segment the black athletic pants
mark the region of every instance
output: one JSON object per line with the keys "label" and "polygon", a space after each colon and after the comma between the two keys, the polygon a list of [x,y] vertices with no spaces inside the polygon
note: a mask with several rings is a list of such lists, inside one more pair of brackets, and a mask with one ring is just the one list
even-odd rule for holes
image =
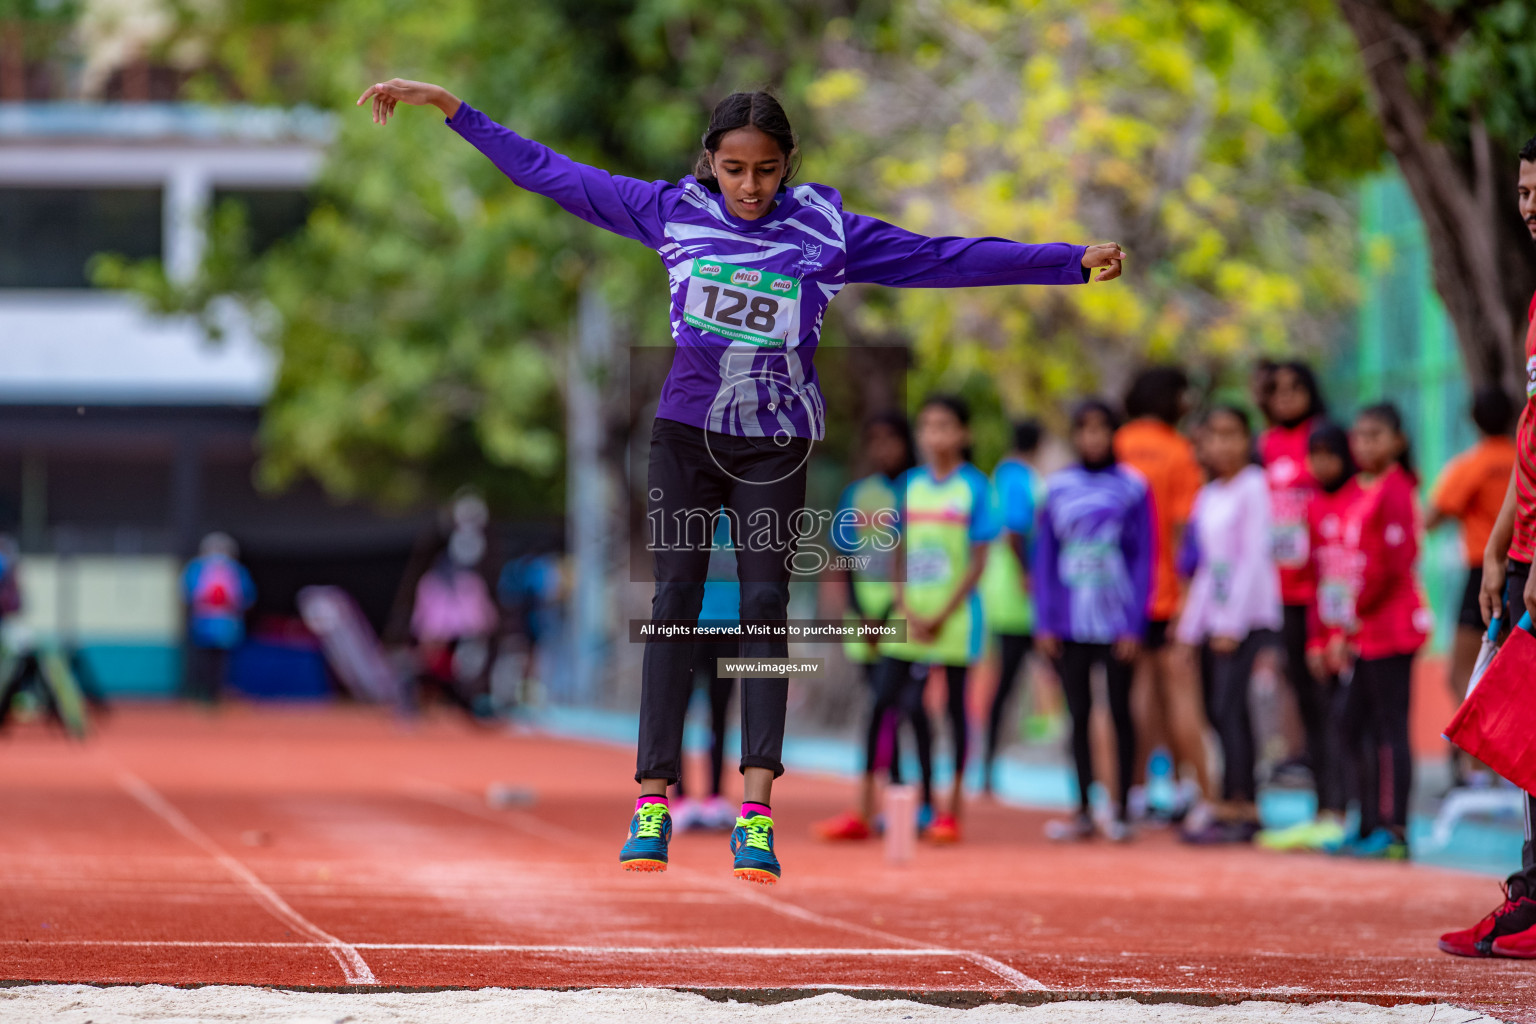
{"label": "black athletic pants", "polygon": [[185,650],[185,676],[183,684],[183,692],[186,697],[207,704],[214,704],[222,699],[227,681],[229,654],[228,649],[188,644]]}
{"label": "black athletic pants", "polygon": [[1409,709],[1413,654],[1403,654],[1382,658],[1357,660],[1344,704],[1341,726],[1345,762],[1350,791],[1360,804],[1360,835],[1364,838],[1383,825],[1405,837],[1413,767],[1409,736]]}
{"label": "black athletic pants", "polygon": [[1071,751],[1076,766],[1081,812],[1088,813],[1090,809],[1090,787],[1094,777],[1090,739],[1090,720],[1092,705],[1091,673],[1094,664],[1104,664],[1106,671],[1108,696],[1116,737],[1118,788],[1118,813],[1121,821],[1126,820],[1128,799],[1134,771],[1136,736],[1130,708],[1130,698],[1134,669],[1133,663],[1119,660],[1113,654],[1110,645],[1066,641],[1057,668],[1071,719]]}
{"label": "black athletic pants", "polygon": [[[741,593],[740,616],[743,623],[781,623],[786,621],[796,516],[804,506],[808,440],[727,436],[658,417],[653,426],[647,480],[647,524],[656,580],[651,618],[697,623],[712,545],[715,513],[724,505],[740,529],[734,533]],[[675,784],[681,776],[681,751],[684,721],[693,686],[694,643],[651,640],[644,653],[636,780],[665,779]],[[742,768],[759,767],[783,774],[782,751],[788,687],[787,679],[745,679],[741,688]],[[741,658],[787,656],[787,641],[750,639],[741,641]]]}
{"label": "black athletic pants", "polygon": [[[866,733],[866,772],[872,772],[878,763],[880,746],[888,728],[890,729],[889,778],[891,784],[899,786],[902,782],[900,763],[900,727],[902,711],[898,708],[888,706],[880,713],[872,713]],[[863,664],[865,680],[870,689],[872,704],[879,694],[880,661]]]}
{"label": "black athletic pants", "polygon": [[[932,728],[923,702],[930,666],[885,656],[876,666],[874,703],[872,709],[872,724],[880,722],[889,710],[895,709],[911,723],[916,741],[923,801],[924,805],[932,806]],[[962,767],[956,769],[962,774],[965,749],[963,718],[963,699],[966,666],[945,666],[951,695],[950,706],[953,715],[954,695],[958,692],[962,715],[962,724],[956,738],[957,759]],[[877,732],[871,728],[866,749],[866,771],[872,770],[875,763]]]}
{"label": "black athletic pants", "polygon": [[1000,652],[1000,674],[988,717],[984,758],[984,779],[989,788],[1001,731],[1002,721],[1009,701],[1016,687],[1021,668],[1033,644],[1033,636],[1026,634],[1002,634],[997,634]]}
{"label": "black athletic pants", "polygon": [[1273,634],[1261,630],[1250,633],[1232,653],[1220,654],[1208,648],[1209,684],[1211,721],[1216,730],[1222,746],[1224,768],[1222,794],[1225,801],[1252,803],[1256,800],[1256,744],[1250,712],[1250,691],[1254,665],[1260,651],[1273,641]]}
{"label": "black athletic pants", "polygon": [[[695,688],[703,688],[708,695],[711,731],[710,754],[710,796],[721,796],[723,770],[726,720],[734,688],[734,678],[721,678],[717,673],[717,659],[722,658],[736,658],[740,648],[736,641],[725,642],[700,642],[695,644],[695,660],[692,676]],[[678,798],[687,797],[684,779],[680,772],[676,787]]]}
{"label": "black athletic pants", "polygon": [[1345,801],[1343,775],[1337,760],[1337,750],[1330,738],[1330,699],[1326,683],[1314,678],[1307,664],[1308,608],[1304,605],[1285,605],[1283,631],[1286,675],[1294,694],[1305,737],[1305,752],[1308,765],[1313,776],[1319,811],[1343,812]]}

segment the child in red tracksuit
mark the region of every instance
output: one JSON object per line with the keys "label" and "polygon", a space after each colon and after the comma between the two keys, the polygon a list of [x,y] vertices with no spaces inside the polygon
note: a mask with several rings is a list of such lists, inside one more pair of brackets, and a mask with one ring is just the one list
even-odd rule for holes
{"label": "child in red tracksuit", "polygon": [[1353,485],[1356,472],[1347,431],[1327,420],[1314,426],[1308,441],[1308,468],[1318,487],[1308,500],[1309,559],[1315,587],[1307,622],[1306,658],[1309,670],[1323,688],[1325,719],[1320,734],[1320,748],[1313,764],[1318,811],[1315,820],[1259,838],[1262,845],[1284,850],[1316,850],[1340,846],[1345,839],[1344,820],[1347,800],[1339,730],[1346,690],[1339,681],[1349,660],[1346,639],[1353,624],[1360,571],[1360,553],[1345,547],[1343,526],[1350,501],[1360,492]]}
{"label": "child in red tracksuit", "polygon": [[[1427,638],[1430,615],[1421,598],[1413,567],[1418,553],[1418,516],[1415,501],[1416,479],[1399,411],[1389,402],[1362,409],[1350,433],[1351,450],[1360,472],[1344,489],[1340,527],[1345,594],[1353,590],[1353,615],[1342,628],[1356,658],[1340,720],[1347,790],[1360,801],[1359,834],[1340,845],[1340,850],[1357,856],[1399,859],[1407,857],[1406,824],[1412,769],[1408,724],[1412,658]],[[1335,612],[1342,613],[1348,605],[1341,599]]]}

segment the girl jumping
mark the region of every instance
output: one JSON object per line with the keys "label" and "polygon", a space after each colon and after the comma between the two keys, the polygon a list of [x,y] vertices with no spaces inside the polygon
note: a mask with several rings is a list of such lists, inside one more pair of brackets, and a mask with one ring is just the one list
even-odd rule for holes
{"label": "girl jumping", "polygon": [[[518,186],[553,199],[568,213],[656,250],[668,270],[675,357],[660,398],[648,456],[648,519],[666,534],[651,538],[656,582],[652,619],[686,623],[698,620],[713,530],[687,530],[686,522],[722,509],[739,523],[772,521],[778,528],[737,534],[742,622],[776,624],[785,621],[797,514],[803,510],[809,446],[823,434],[823,405],[813,361],[827,304],[844,285],[861,281],[908,287],[1086,283],[1095,267],[1102,281],[1120,276],[1124,254],[1117,245],[1025,244],[998,238],[930,238],[845,210],[835,188],[793,183],[797,139],[779,102],[767,93],[734,93],[715,106],[693,174],[675,183],[641,181],[585,166],[509,130],[436,84],[394,79],[366,88],[357,104],[371,102],[375,123],[386,123],[399,103],[437,106],[452,129],[480,150]],[[672,828],[665,791],[679,776],[683,723],[691,687],[691,643],[649,642],[644,657],[636,779],[641,791],[619,861],[627,870],[665,870]],[[736,877],[769,885],[779,878],[770,805],[773,780],[781,773],[787,678],[744,679],[741,692],[744,801],[731,840]],[[743,641],[742,658],[784,657],[788,641],[780,638]]]}

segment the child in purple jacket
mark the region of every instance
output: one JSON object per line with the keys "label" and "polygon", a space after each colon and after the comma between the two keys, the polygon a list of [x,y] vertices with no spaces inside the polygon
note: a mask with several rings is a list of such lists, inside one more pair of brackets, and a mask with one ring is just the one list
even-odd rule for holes
{"label": "child in purple jacket", "polygon": [[1074,820],[1049,822],[1046,833],[1055,840],[1087,839],[1095,833],[1088,794],[1093,775],[1089,733],[1092,702],[1091,675],[1094,664],[1104,665],[1116,738],[1118,786],[1115,817],[1104,828],[1108,838],[1128,840],[1127,803],[1133,775],[1136,740],[1130,702],[1134,663],[1145,628],[1154,554],[1151,501],[1144,478],[1116,461],[1112,444],[1119,418],[1103,400],[1089,399],[1078,406],[1072,417],[1071,441],[1079,462],[1050,476],[1037,528],[1032,562],[1037,606],[1036,647],[1055,661],[1072,720],[1071,748],[1078,776],[1079,810]]}

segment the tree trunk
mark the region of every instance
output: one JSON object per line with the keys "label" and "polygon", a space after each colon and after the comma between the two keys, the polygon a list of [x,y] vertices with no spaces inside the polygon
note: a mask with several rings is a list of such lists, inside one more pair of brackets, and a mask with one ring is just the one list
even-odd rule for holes
{"label": "tree trunk", "polygon": [[1426,46],[1387,10],[1370,0],[1337,0],[1358,42],[1386,140],[1412,193],[1426,229],[1436,287],[1455,328],[1471,386],[1498,384],[1518,395],[1524,393],[1526,313],[1536,281],[1536,250],[1514,206],[1518,161],[1507,147],[1491,139],[1476,112],[1471,115],[1470,144],[1462,155],[1435,136],[1431,128],[1432,106],[1411,84],[1410,69]]}
{"label": "tree trunk", "polygon": [[17,102],[26,100],[26,77],[25,54],[21,23],[14,21],[2,21],[0,25],[0,101]]}

